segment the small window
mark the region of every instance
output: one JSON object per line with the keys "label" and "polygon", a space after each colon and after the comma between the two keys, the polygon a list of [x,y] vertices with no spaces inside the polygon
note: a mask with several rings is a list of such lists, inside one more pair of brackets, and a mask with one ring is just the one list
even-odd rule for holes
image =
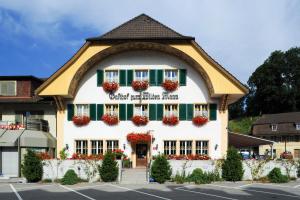
{"label": "small window", "polygon": [[178,70],[165,70],[165,75],[164,76],[165,80],[178,81]]}
{"label": "small window", "polygon": [[139,116],[143,116],[148,117],[148,105],[146,104],[136,104],[134,107],[134,115]]}
{"label": "small window", "polygon": [[16,96],[16,81],[0,81],[0,96]]}
{"label": "small window", "polygon": [[178,105],[176,104],[168,104],[164,106],[164,115],[165,117],[178,116]]}
{"label": "small window", "polygon": [[92,140],[91,143],[91,153],[92,155],[103,154],[103,141],[101,140]]}
{"label": "small window", "polygon": [[296,130],[300,130],[300,123],[296,123],[296,124],[295,127],[296,125]]}
{"label": "small window", "polygon": [[76,104],[75,107],[75,115],[78,116],[82,116],[80,117],[85,116],[89,116],[89,104]]}
{"label": "small window", "polygon": [[105,114],[113,115],[114,116],[118,116],[118,104],[106,104],[105,107]]}
{"label": "small window", "polygon": [[148,81],[149,79],[149,75],[148,70],[135,70],[135,80],[138,81]]}
{"label": "small window", "polygon": [[79,154],[83,154],[87,155],[88,153],[88,149],[87,140],[77,140],[75,141],[76,143],[76,153]]}
{"label": "small window", "polygon": [[191,155],[192,153],[192,141],[180,141],[180,155]]}
{"label": "small window", "polygon": [[176,155],[176,141],[164,141],[164,154],[167,155]]}
{"label": "small window", "polygon": [[199,155],[208,155],[208,141],[196,141],[196,154]]}
{"label": "small window", "polygon": [[118,71],[116,70],[106,70],[105,73],[105,81],[109,82],[113,82],[118,83],[119,81]]}
{"label": "small window", "polygon": [[119,141],[117,140],[108,140],[106,141],[107,145],[107,151],[110,151],[111,152],[115,150],[119,149]]}
{"label": "small window", "polygon": [[277,131],[277,127],[278,129],[277,124],[271,124],[271,130],[273,131]]}
{"label": "small window", "polygon": [[195,104],[194,107],[194,114],[195,118],[197,116],[201,116],[209,118],[208,117],[208,105],[206,104]]}

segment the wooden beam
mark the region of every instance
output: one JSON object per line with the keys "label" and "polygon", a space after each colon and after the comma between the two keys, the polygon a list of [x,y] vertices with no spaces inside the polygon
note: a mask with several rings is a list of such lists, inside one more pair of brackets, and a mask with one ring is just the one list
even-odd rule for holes
{"label": "wooden beam", "polygon": [[220,112],[225,112],[228,106],[228,94],[224,95],[223,95],[221,99],[220,107],[219,108]]}

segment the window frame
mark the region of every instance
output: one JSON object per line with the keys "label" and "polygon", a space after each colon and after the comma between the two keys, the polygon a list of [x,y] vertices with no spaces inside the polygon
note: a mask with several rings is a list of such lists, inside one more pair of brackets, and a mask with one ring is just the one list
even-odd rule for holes
{"label": "window frame", "polygon": [[296,130],[300,130],[300,123],[295,123],[295,126]]}
{"label": "window frame", "polygon": [[[112,152],[117,149],[120,149],[120,144],[119,140],[113,139],[109,140],[104,141],[106,142],[106,152],[112,151],[110,152]],[[111,142],[112,143],[112,147],[110,150],[109,147],[108,143]],[[117,141],[117,148],[115,148],[116,145],[115,144]]]}
{"label": "window frame", "polygon": [[[115,82],[115,83],[119,84],[120,80],[120,70],[118,69],[105,69],[104,72],[104,82],[108,82],[111,83]],[[116,81],[111,81],[107,79],[107,77],[106,73],[109,72],[115,72],[113,71],[117,72],[117,77],[116,79],[115,77]]]}
{"label": "window frame", "polygon": [[[80,117],[85,116],[90,117],[90,104],[80,103],[76,103],[78,104],[74,104],[74,115],[77,116],[82,116]],[[78,115],[78,106],[87,106],[87,114],[85,115]]]}
{"label": "window frame", "polygon": [[205,106],[207,107],[207,116],[204,116],[205,117],[209,119],[210,116],[209,115],[210,110],[209,109],[209,104],[207,103],[194,103],[193,106],[193,117],[199,116],[203,116],[204,115],[196,115],[196,106],[202,106],[200,107]]}
{"label": "window frame", "polygon": [[278,124],[271,124],[271,130],[275,132],[278,130]]}
{"label": "window frame", "polygon": [[[89,152],[87,151],[89,151],[88,140],[81,140],[77,139],[79,140],[75,140],[75,150],[76,154],[84,155],[88,155]],[[76,142],[80,142],[80,147],[77,146],[78,143]],[[87,148],[84,148],[84,142],[86,142],[86,146],[85,147]],[[86,153],[83,152],[86,151]],[[81,153],[78,153],[79,152]]]}
{"label": "window frame", "polygon": [[[164,151],[164,155],[176,155],[177,153],[177,141],[175,140],[164,140],[163,143]],[[166,146],[168,146],[168,149],[166,149]],[[172,147],[175,147],[175,149],[172,149]],[[175,154],[172,154],[172,150],[174,153]],[[172,145],[174,142],[174,146]],[[165,144],[167,143],[168,145]]]}
{"label": "window frame", "polygon": [[[136,81],[148,81],[149,83],[150,77],[150,70],[148,69],[134,69],[133,72],[134,73],[133,76],[133,80]],[[138,71],[147,71],[147,79],[145,80],[140,79],[140,80],[137,78],[136,73]]]}
{"label": "window frame", "polygon": [[[15,80],[0,80],[0,96],[6,97],[7,96],[17,96],[17,81]],[[14,83],[14,94],[12,95],[5,94],[5,95],[2,94],[1,85],[1,83],[6,83],[4,82],[8,83],[9,82]]]}
{"label": "window frame", "polygon": [[177,115],[175,115],[174,116],[178,117],[179,117],[179,111],[180,113],[179,108],[179,104],[173,103],[175,104],[169,103],[171,104],[163,104],[163,117],[164,117],[169,117],[173,116],[173,115],[169,115],[167,116],[166,113],[166,106],[169,106],[167,105],[172,106],[176,105],[177,107]]}
{"label": "window frame", "polygon": [[[136,103],[138,104],[133,104],[133,116],[145,116],[145,117],[149,118],[149,104],[143,104],[145,103],[140,104]],[[143,105],[147,106],[147,115],[142,115],[140,114],[142,113],[136,114],[135,110],[136,112],[135,107],[138,105],[142,106]]]}
{"label": "window frame", "polygon": [[[103,155],[104,153],[104,141],[102,140],[97,139],[94,139],[90,140],[91,155],[100,155],[98,154]],[[94,149],[93,146],[93,142],[96,142],[96,146]],[[94,151],[97,153],[93,153],[93,149]],[[97,152],[101,151],[100,152],[100,153]]]}
{"label": "window frame", "polygon": [[[164,69],[163,72],[163,79],[164,81],[169,80],[176,82],[179,82],[179,69]],[[167,78],[166,73],[168,71],[176,71],[176,80],[172,78],[170,79],[171,78]]]}
{"label": "window frame", "polygon": [[[209,140],[196,140],[195,143],[195,154],[198,155],[207,155],[208,157],[209,153]],[[204,147],[203,143],[205,142],[207,143],[206,147],[207,147],[206,149],[202,148]],[[199,147],[199,146],[196,144],[200,143],[200,150],[198,147]],[[208,153],[206,154],[202,153],[205,151]],[[199,152],[201,153],[198,153]]]}
{"label": "window frame", "polygon": [[[104,104],[104,108],[103,112],[104,114],[108,114],[106,111],[106,106],[110,105],[111,106],[117,106],[117,111],[116,115],[112,115],[115,116],[119,117],[119,113],[120,107],[119,109],[119,104],[113,103],[107,103],[109,104]],[[111,115],[110,112],[109,114]]]}
{"label": "window frame", "polygon": [[[179,143],[179,154],[182,155],[192,155],[193,151],[193,140],[180,140]],[[190,147],[192,148],[188,149],[189,145],[188,147],[188,143],[190,143]],[[182,142],[184,145],[183,144],[184,148],[182,151]],[[184,151],[184,153],[181,152]],[[189,150],[189,154],[188,152]]]}

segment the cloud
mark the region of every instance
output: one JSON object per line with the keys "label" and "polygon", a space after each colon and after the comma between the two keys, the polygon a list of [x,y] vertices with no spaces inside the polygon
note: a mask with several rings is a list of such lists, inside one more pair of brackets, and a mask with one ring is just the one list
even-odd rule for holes
{"label": "cloud", "polygon": [[[285,50],[291,47],[300,45],[300,13],[300,2],[296,0],[285,1],[273,0],[266,1],[254,0],[250,1],[218,0],[189,0],[185,1],[177,0],[166,0],[162,1],[148,0],[112,0],[108,1],[92,0],[88,1],[78,0],[34,0],[20,1],[12,0],[8,1],[0,0],[0,9],[18,14],[17,19],[0,10],[0,21],[8,31],[17,34],[26,34],[30,37],[45,41],[52,45],[54,40],[64,41],[72,47],[77,47],[85,38],[100,35],[107,31],[137,15],[145,13],[151,16],[181,33],[188,35],[195,36],[198,43],[213,57],[227,69],[245,83],[249,76],[268,56],[271,52],[278,49]],[[70,39],[70,30],[80,33],[80,38],[75,36]],[[65,29],[66,25],[72,29]]]}

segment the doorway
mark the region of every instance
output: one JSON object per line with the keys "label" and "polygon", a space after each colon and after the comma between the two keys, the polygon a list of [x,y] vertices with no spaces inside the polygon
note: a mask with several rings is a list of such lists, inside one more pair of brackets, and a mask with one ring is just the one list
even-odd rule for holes
{"label": "doorway", "polygon": [[146,167],[147,165],[147,159],[148,145],[146,144],[136,144],[136,167]]}

